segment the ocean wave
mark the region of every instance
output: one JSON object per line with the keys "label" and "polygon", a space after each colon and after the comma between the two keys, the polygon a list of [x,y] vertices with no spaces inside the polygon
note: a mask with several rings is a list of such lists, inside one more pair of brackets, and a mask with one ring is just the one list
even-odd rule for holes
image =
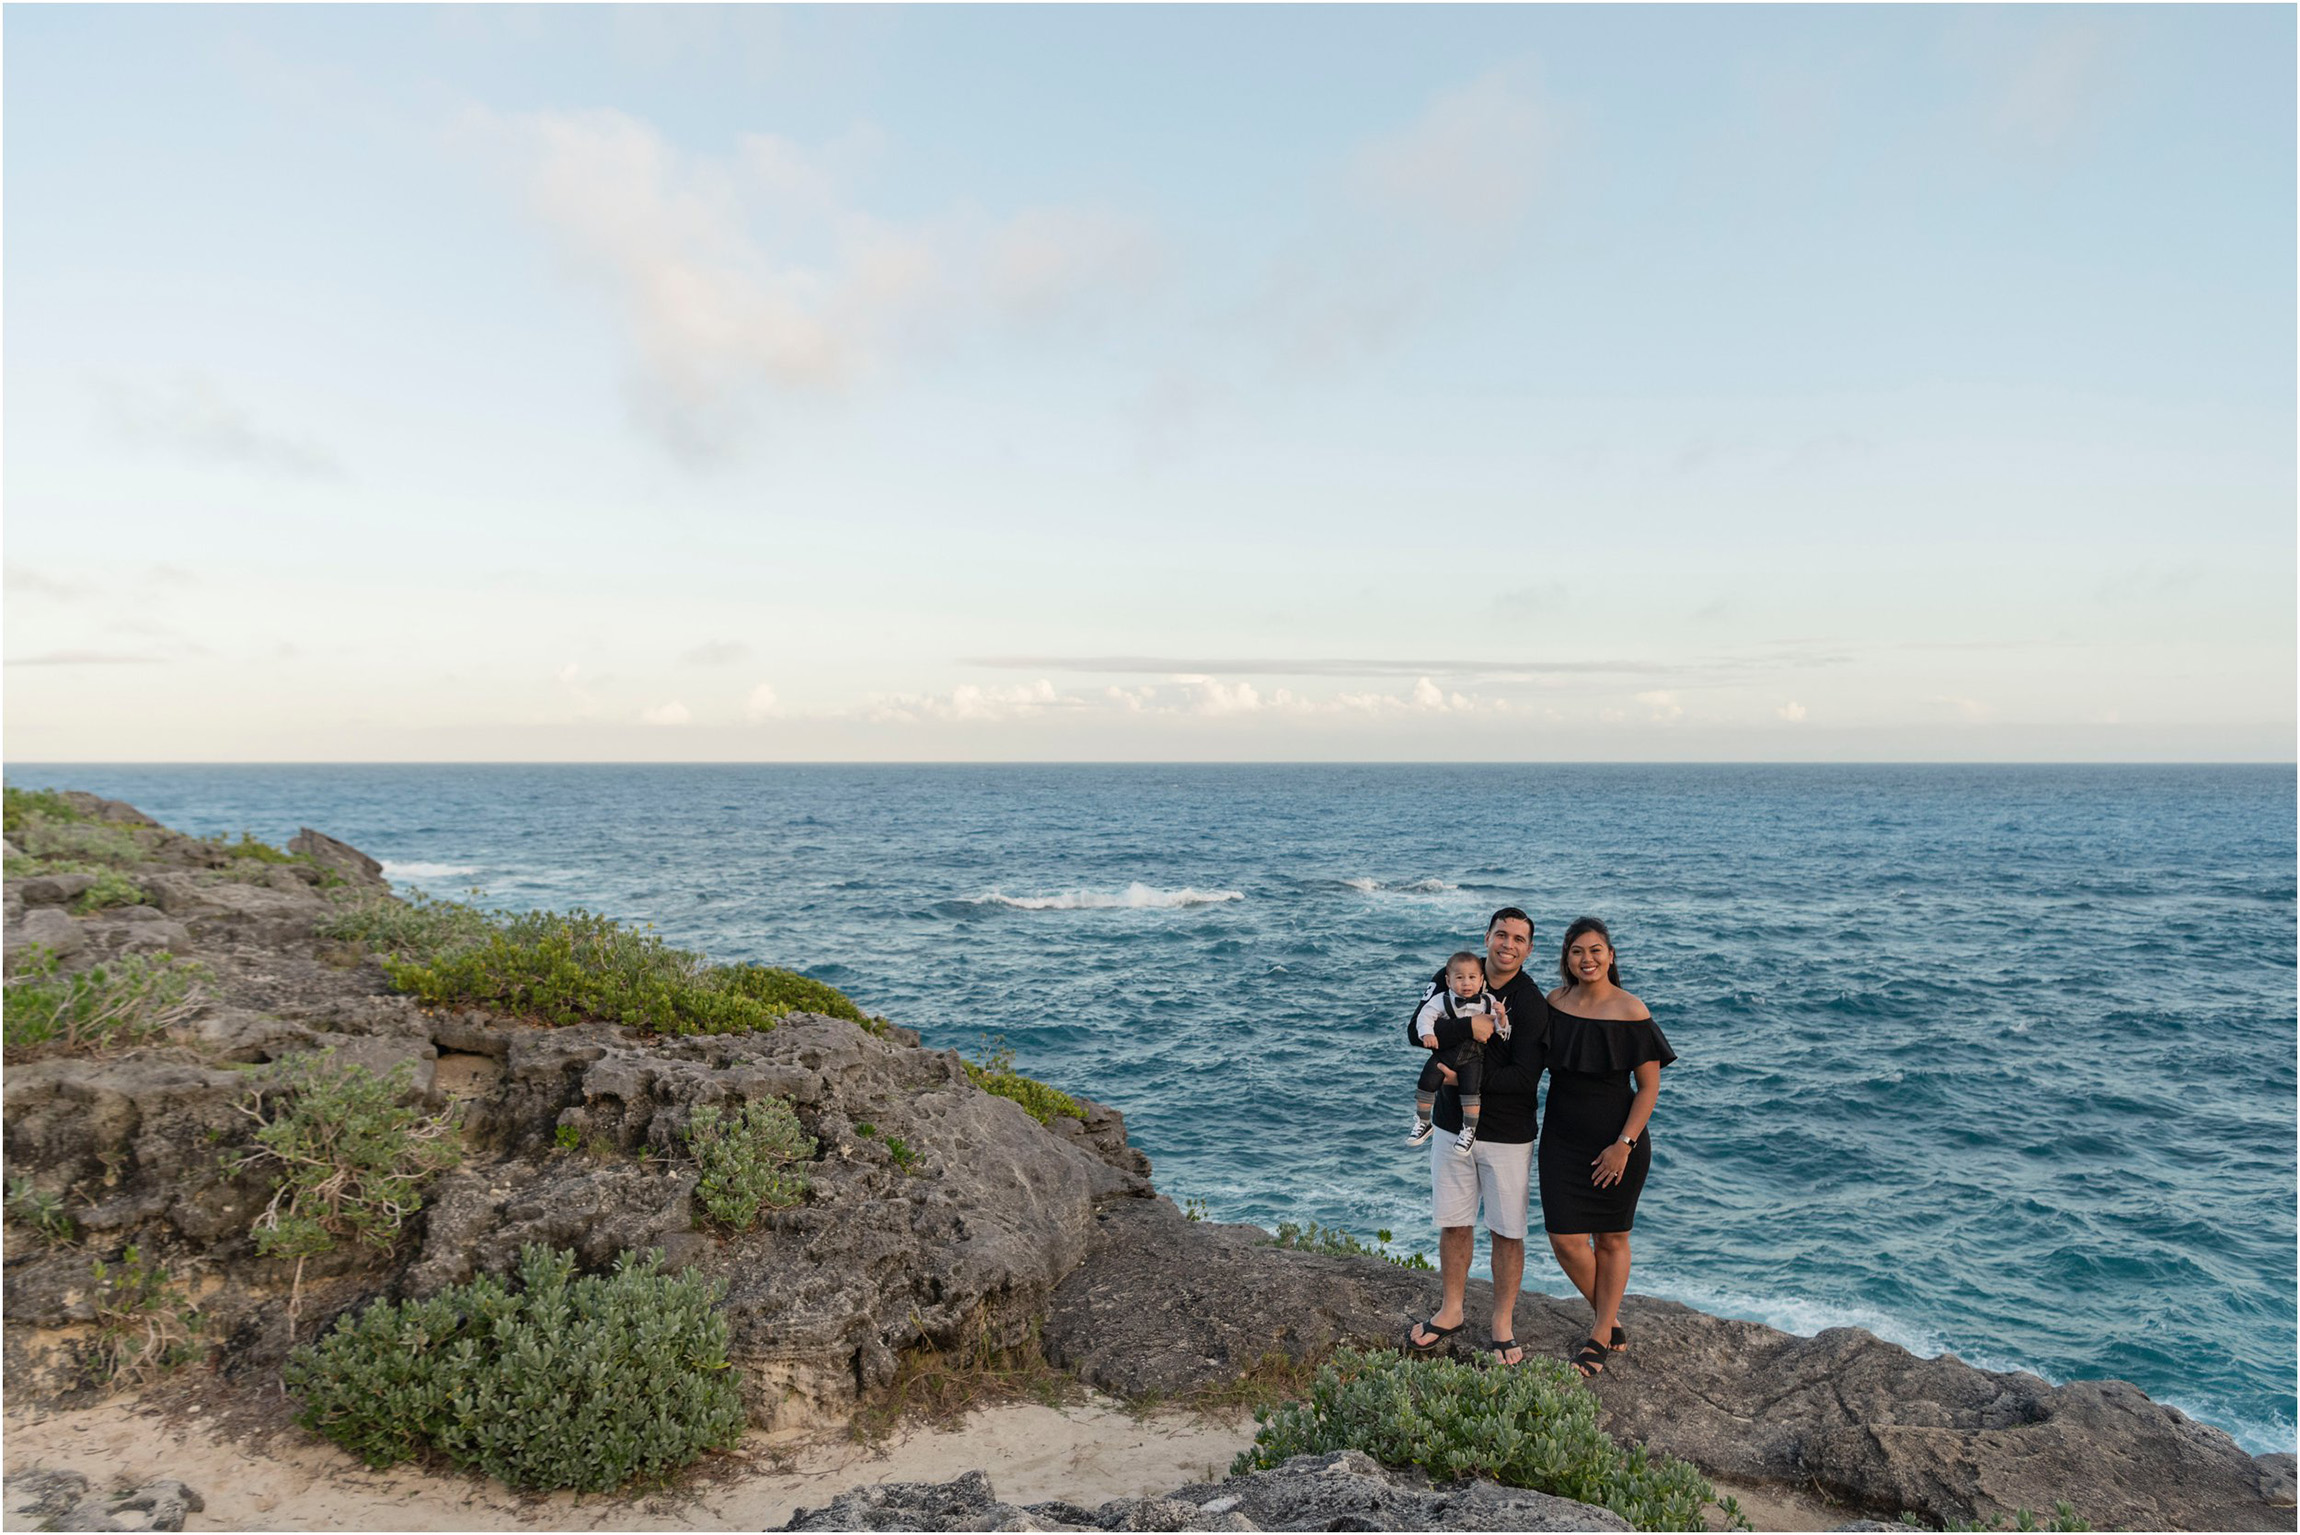
{"label": "ocean wave", "polygon": [[997,905],[1022,910],[1175,909],[1244,900],[1242,892],[1231,890],[1202,891],[1192,887],[1165,891],[1136,881],[1116,893],[1078,889],[1045,896],[1009,896],[995,889],[966,899],[968,905]]}
{"label": "ocean wave", "polygon": [[1457,892],[1464,887],[1436,878],[1425,878],[1393,885],[1371,878],[1357,877],[1343,880],[1342,884],[1347,888],[1369,895],[1380,893],[1425,895]]}
{"label": "ocean wave", "polygon": [[462,865],[420,861],[402,861],[383,860],[382,871],[386,878],[395,880],[412,879],[429,879],[468,876],[481,872],[478,866]]}

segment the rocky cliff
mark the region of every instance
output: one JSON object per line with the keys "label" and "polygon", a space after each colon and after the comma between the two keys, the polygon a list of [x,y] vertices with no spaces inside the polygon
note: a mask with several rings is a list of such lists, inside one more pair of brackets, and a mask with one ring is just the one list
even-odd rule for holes
{"label": "rocky cliff", "polygon": [[[1,934],[12,967],[37,944],[70,972],[121,956],[170,954],[204,965],[207,979],[168,1039],[121,1052],[12,1060],[6,1074],[5,1374],[9,1391],[67,1401],[86,1394],[96,1258],[116,1262],[131,1244],[196,1297],[210,1361],[226,1382],[268,1382],[290,1344],[290,1264],[258,1255],[250,1231],[266,1190],[231,1164],[247,1138],[250,1067],[308,1050],[383,1071],[405,1063],[413,1097],[457,1112],[465,1160],[431,1186],[411,1236],[386,1258],[348,1246],[307,1264],[294,1340],[307,1339],[349,1306],[508,1270],[527,1241],[573,1249],[588,1266],[646,1246],[720,1279],[752,1421],[772,1429],[839,1419],[893,1375],[904,1348],[1040,1340],[1051,1362],[1118,1396],[1181,1395],[1282,1357],[1313,1360],[1339,1343],[1388,1343],[1435,1299],[1434,1278],[1383,1262],[1282,1250],[1257,1229],[1191,1221],[1156,1193],[1116,1111],[1092,1104],[1048,1124],[976,1086],[955,1053],[925,1049],[907,1032],[800,1013],[761,1033],[660,1037],[596,1021],[551,1029],[476,1010],[427,1009],[394,990],[372,954],[321,931],[347,900],[375,900],[384,887],[373,860],[314,831],[297,838],[292,861],[256,859],[157,827],[128,806],[76,795],[76,811],[127,842],[112,849],[142,898],[84,911],[91,875],[48,872],[6,882]],[[1804,1339],[1635,1297],[1625,1315],[1634,1351],[1594,1384],[1612,1431],[1742,1483],[1811,1485],[1862,1511],[1972,1520],[2071,1498],[2096,1525],[2188,1528],[2292,1527],[2292,1458],[2260,1458],[2120,1382],[2065,1385],[1921,1358],[1850,1329]],[[737,1235],[700,1222],[682,1132],[695,1109],[784,1098],[818,1146],[808,1200]],[[1518,1329],[1528,1346],[1562,1353],[1580,1334],[1574,1308],[1528,1295]],[[39,1201],[69,1217],[74,1241],[45,1239],[28,1213]],[[1440,1502],[1395,1518],[1459,1524],[1473,1504]],[[1535,1518],[1512,1502],[1495,1520]]]}

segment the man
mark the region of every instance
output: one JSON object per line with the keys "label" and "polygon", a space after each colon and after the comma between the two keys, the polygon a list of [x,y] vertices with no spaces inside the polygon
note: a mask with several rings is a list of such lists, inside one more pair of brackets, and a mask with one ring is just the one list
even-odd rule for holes
{"label": "man", "polygon": [[[1493,1021],[1482,1014],[1440,1021],[1436,1037],[1441,1049],[1474,1037],[1484,1043],[1483,1105],[1479,1130],[1468,1157],[1458,1154],[1452,1135],[1437,1135],[1430,1146],[1434,1219],[1438,1227],[1442,1304],[1432,1316],[1409,1327],[1406,1342],[1416,1352],[1433,1352],[1463,1327],[1466,1286],[1481,1206],[1489,1237],[1493,1283],[1490,1347],[1498,1363],[1517,1365],[1524,1356],[1514,1337],[1514,1307],[1522,1277],[1533,1144],[1537,1131],[1536,1087],[1544,1065],[1547,1013],[1542,991],[1522,970],[1534,937],[1531,918],[1519,908],[1506,906],[1493,914],[1486,933],[1484,966],[1487,987],[1500,997],[1511,1030],[1508,1039],[1498,1037]],[[1458,1133],[1463,1119],[1452,1072],[1434,1105],[1438,1129]]]}

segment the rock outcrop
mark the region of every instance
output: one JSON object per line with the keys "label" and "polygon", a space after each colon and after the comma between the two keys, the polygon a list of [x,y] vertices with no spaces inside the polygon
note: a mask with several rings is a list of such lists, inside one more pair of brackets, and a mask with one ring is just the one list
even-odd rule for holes
{"label": "rock outcrop", "polygon": [[1627,1530],[1632,1526],[1608,1509],[1480,1480],[1433,1488],[1424,1478],[1388,1470],[1357,1450],[1324,1455],[1294,1457],[1276,1468],[1215,1483],[1187,1485],[1161,1497],[1108,1500],[1092,1510],[1064,1502],[1043,1502],[1021,1507],[1000,1502],[985,1474],[977,1470],[945,1483],[887,1483],[853,1488],[819,1510],[799,1509],[783,1530],[937,1531],[960,1530],[1125,1531],[1306,1531],[1369,1530],[1558,1531]]}
{"label": "rock outcrop", "polygon": [[93,1488],[86,1477],[72,1471],[34,1468],[7,1476],[1,1500],[8,1528],[54,1531],[182,1531],[189,1514],[204,1509],[202,1497],[179,1481],[163,1480],[105,1491]]}

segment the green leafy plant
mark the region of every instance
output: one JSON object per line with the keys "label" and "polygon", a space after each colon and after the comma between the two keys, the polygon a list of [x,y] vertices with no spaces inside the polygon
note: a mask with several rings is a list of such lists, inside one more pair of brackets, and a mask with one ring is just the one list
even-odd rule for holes
{"label": "green leafy plant", "polygon": [[95,882],[73,901],[72,910],[82,914],[105,908],[144,903],[146,892],[131,879],[113,868],[95,871]]}
{"label": "green leafy plant", "polygon": [[765,966],[739,965],[720,967],[709,973],[712,983],[727,992],[760,1003],[778,1017],[794,1012],[821,1014],[870,1027],[874,1020],[838,989],[791,970]]}
{"label": "green leafy plant", "polygon": [[1378,1245],[1368,1245],[1343,1228],[1320,1226],[1315,1220],[1305,1223],[1281,1222],[1273,1238],[1273,1244],[1283,1248],[1341,1256],[1359,1256],[1378,1257],[1405,1269],[1428,1271],[1433,1268],[1427,1257],[1419,1253],[1400,1253],[1391,1248],[1392,1234],[1385,1229],[1376,1233]]}
{"label": "green leafy plant", "polygon": [[1057,1115],[1084,1120],[1085,1110],[1074,1098],[1056,1088],[1023,1075],[1014,1069],[1014,1053],[1003,1041],[984,1038],[976,1059],[964,1065],[971,1082],[985,1091],[1017,1103],[1043,1124],[1050,1124]]}
{"label": "green leafy plant", "polygon": [[859,1442],[879,1442],[904,1418],[947,1426],[978,1407],[1027,1398],[1053,1408],[1082,1399],[1086,1393],[1077,1379],[1052,1366],[1044,1356],[1037,1322],[1019,1341],[1004,1345],[995,1340],[988,1317],[978,1310],[956,1339],[946,1343],[922,1342],[900,1352],[894,1379],[860,1406],[850,1421],[850,1435]]}
{"label": "green leafy plant", "polygon": [[727,1356],[728,1326],[714,1310],[723,1290],[695,1274],[665,1275],[657,1253],[625,1254],[609,1276],[574,1276],[574,1256],[532,1245],[522,1251],[516,1292],[489,1275],[421,1300],[376,1303],[290,1358],[283,1380],[302,1403],[298,1421],[381,1469],[430,1449],[518,1488],[606,1491],[637,1478],[660,1478],[709,1450],[733,1445],[746,1419]]}
{"label": "green leafy plant", "polygon": [[267,864],[286,864],[303,863],[311,861],[301,855],[290,853],[255,838],[250,831],[243,830],[235,843],[220,837],[207,839],[208,845],[228,858],[239,860],[249,860]]}
{"label": "green leafy plant", "polygon": [[70,805],[61,792],[52,789],[28,790],[8,786],[0,789],[0,829],[10,834],[20,831],[35,817],[58,822],[80,822],[88,819]]}
{"label": "green leafy plant", "polygon": [[76,1240],[78,1233],[76,1223],[67,1211],[60,1195],[38,1189],[29,1176],[19,1176],[8,1180],[5,1203],[6,1216],[29,1227],[52,1245],[67,1245]]}
{"label": "green leafy plant", "polygon": [[36,859],[73,861],[85,865],[129,868],[145,861],[148,854],[133,829],[82,818],[61,821],[42,814],[29,815],[15,832],[25,851]]}
{"label": "green leafy plant", "polygon": [[1964,1532],[2042,1531],[2055,1532],[2080,1532],[2092,1530],[2093,1526],[2079,1516],[2073,1504],[2066,1500],[2056,1500],[2052,1514],[2041,1524],[2034,1512],[2026,1508],[2017,1508],[2009,1522],[2001,1516],[1986,1522],[1969,1522],[1949,1521],[1943,1525],[1944,1530]]}
{"label": "green leafy plant", "polygon": [[1344,1349],[1319,1369],[1306,1400],[1259,1412],[1255,1443],[1233,1462],[1233,1475],[1274,1467],[1293,1455],[1355,1448],[1390,1466],[1421,1468],[1438,1482],[1477,1476],[1609,1508],[1641,1530],[1703,1530],[1703,1509],[1715,1501],[1714,1488],[1688,1463],[1619,1444],[1598,1428],[1598,1401],[1560,1360],[1530,1359],[1511,1369],[1484,1369],[1448,1359],[1416,1359]]}
{"label": "green leafy plant", "polygon": [[854,1127],[857,1135],[865,1139],[874,1138],[878,1133],[875,1124],[868,1122],[857,1122]]}
{"label": "green leafy plant", "polygon": [[1192,1197],[1186,1201],[1183,1210],[1184,1218],[1191,1222],[1203,1222],[1209,1218],[1207,1205],[1202,1198]]}
{"label": "green leafy plant", "polygon": [[885,1138],[884,1144],[891,1158],[899,1169],[907,1173],[913,1170],[920,1162],[919,1155],[900,1138],[890,1136]]}
{"label": "green leafy plant", "polygon": [[749,1230],[763,1210],[788,1208],[804,1201],[811,1185],[806,1162],[818,1150],[816,1142],[803,1131],[788,1101],[767,1097],[746,1103],[737,1115],[723,1115],[716,1106],[706,1105],[693,1109],[685,1136],[701,1172],[696,1195],[712,1219],[736,1231]]}
{"label": "green leafy plant", "polygon": [[287,1056],[257,1078],[239,1110],[256,1124],[254,1149],[231,1161],[233,1173],[253,1170],[274,1180],[271,1198],[250,1228],[260,1255],[297,1260],[289,1307],[291,1330],[300,1299],[300,1284],[306,1261],[346,1240],[389,1253],[422,1203],[421,1188],[431,1177],[460,1160],[452,1111],[430,1116],[402,1101],[411,1085],[412,1065],[404,1062],[382,1076],[323,1051]]}
{"label": "green leafy plant", "polygon": [[482,942],[497,929],[495,917],[472,904],[430,897],[419,891],[410,891],[405,899],[385,894],[361,894],[345,902],[334,915],[317,926],[318,936],[363,944],[369,949],[415,963]]}
{"label": "green leafy plant", "polygon": [[138,1246],[128,1245],[117,1265],[95,1260],[90,1273],[96,1328],[92,1352],[93,1372],[100,1383],[122,1388],[144,1384],[194,1356],[200,1324],[197,1308],[172,1284],[166,1267],[145,1261]]}
{"label": "green leafy plant", "polygon": [[560,1124],[555,1131],[554,1139],[557,1147],[562,1150],[573,1151],[579,1149],[582,1143],[581,1131],[573,1124]]}
{"label": "green leafy plant", "polygon": [[195,1013],[204,1001],[205,967],[167,954],[122,956],[71,974],[60,974],[60,956],[42,944],[28,947],[14,978],[7,983],[4,1021],[0,1021],[0,1036],[11,1054],[38,1055],[92,1052],[128,1046],[157,1037]]}

